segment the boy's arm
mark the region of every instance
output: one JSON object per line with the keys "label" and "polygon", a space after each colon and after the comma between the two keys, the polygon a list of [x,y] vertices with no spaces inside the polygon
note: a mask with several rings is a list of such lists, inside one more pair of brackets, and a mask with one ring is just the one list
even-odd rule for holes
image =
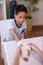
{"label": "boy's arm", "polygon": [[10,30],[15,38],[17,42],[18,41],[20,40],[20,39],[15,29],[14,28],[10,29]]}
{"label": "boy's arm", "polygon": [[24,29],[24,38],[29,38],[29,33],[27,29]]}

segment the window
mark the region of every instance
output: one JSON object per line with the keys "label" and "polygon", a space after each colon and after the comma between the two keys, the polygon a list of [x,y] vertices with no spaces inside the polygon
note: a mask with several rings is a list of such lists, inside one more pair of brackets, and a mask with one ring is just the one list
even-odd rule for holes
{"label": "window", "polygon": [[0,4],[2,4],[2,0],[0,0]]}

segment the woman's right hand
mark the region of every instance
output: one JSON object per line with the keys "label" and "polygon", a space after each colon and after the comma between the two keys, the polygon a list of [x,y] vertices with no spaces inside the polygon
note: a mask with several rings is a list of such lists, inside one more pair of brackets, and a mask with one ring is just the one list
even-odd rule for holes
{"label": "woman's right hand", "polygon": [[42,51],[38,48],[36,44],[35,44],[29,43],[31,44],[28,44],[32,51],[36,52],[37,54],[41,55]]}
{"label": "woman's right hand", "polygon": [[34,44],[30,43],[31,44],[28,44],[31,49],[32,50],[37,53],[41,50],[36,46],[38,45]]}

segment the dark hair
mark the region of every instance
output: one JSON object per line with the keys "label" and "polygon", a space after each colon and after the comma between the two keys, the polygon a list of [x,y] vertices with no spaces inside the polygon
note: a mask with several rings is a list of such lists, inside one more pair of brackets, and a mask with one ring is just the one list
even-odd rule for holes
{"label": "dark hair", "polygon": [[18,5],[15,7],[14,14],[18,14],[19,12],[23,12],[27,13],[27,8],[23,5]]}

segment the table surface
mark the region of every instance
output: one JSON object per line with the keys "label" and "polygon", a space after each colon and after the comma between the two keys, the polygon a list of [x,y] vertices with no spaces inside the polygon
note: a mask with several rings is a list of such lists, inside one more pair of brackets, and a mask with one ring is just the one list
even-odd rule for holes
{"label": "table surface", "polygon": [[[9,41],[7,42],[3,42],[3,46],[4,54],[4,60],[6,60],[6,64],[8,65],[12,65],[14,60],[15,55],[18,45],[16,41]],[[20,65],[42,65],[42,64],[39,57],[36,53],[32,52],[30,54],[29,61],[28,62],[24,62],[24,61],[20,56]],[[43,46],[42,48],[43,44],[43,37],[37,37],[33,38],[25,39],[20,40],[24,43],[35,43],[43,52]]]}

